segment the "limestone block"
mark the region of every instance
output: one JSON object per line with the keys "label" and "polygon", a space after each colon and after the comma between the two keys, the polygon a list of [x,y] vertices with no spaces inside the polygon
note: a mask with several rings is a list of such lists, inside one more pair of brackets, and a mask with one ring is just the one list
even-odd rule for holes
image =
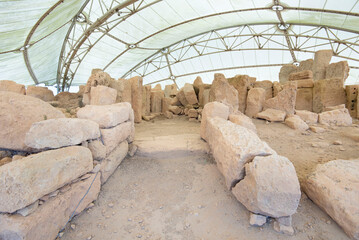
{"label": "limestone block", "polygon": [[273,82],[273,97],[276,97],[280,91],[284,90],[283,89],[282,85],[278,82]]}
{"label": "limestone block", "polygon": [[254,88],[261,88],[265,89],[265,98],[266,100],[272,98],[273,96],[273,84],[272,82],[268,80],[263,80],[265,81],[258,81],[254,83]]}
{"label": "limestone block", "polygon": [[154,113],[161,113],[162,111],[162,100],[164,97],[164,92],[161,90],[152,90],[151,93],[151,112]]}
{"label": "limestone block", "polygon": [[183,92],[188,103],[189,104],[191,105],[198,104],[197,96],[194,89],[192,84],[186,83],[185,84],[183,88]]}
{"label": "limestone block", "polygon": [[313,79],[303,79],[299,80],[293,80],[297,83],[297,87],[298,89],[301,88],[312,88],[314,87],[314,83]]}
{"label": "limestone block", "polygon": [[319,123],[324,124],[334,125],[341,126],[350,126],[352,123],[352,119],[350,115],[348,110],[345,108],[343,109],[338,109],[330,111],[323,112],[319,114],[319,118],[318,119]]}
{"label": "limestone block", "polygon": [[88,148],[77,146],[70,147],[47,151],[32,155],[7,164],[0,167],[0,212],[6,212],[11,213],[23,208],[49,193],[54,191],[75,179],[92,170],[93,166],[91,151]]}
{"label": "limestone block", "polygon": [[125,140],[131,135],[132,129],[132,123],[133,122],[130,121],[120,124],[113,128],[107,129],[101,129],[102,140],[104,144],[106,147],[106,154],[108,155],[112,150],[116,148],[118,144]]}
{"label": "limestone block", "polygon": [[188,113],[188,117],[191,118],[197,118],[198,117],[198,113],[196,109],[189,109]]}
{"label": "limestone block", "polygon": [[157,83],[159,84],[156,84],[154,88],[151,90],[156,91],[162,91],[162,87],[161,84]]}
{"label": "limestone block", "polygon": [[239,106],[238,97],[238,91],[231,85],[228,82],[224,75],[219,73],[215,73],[217,74],[214,74],[214,79],[210,90],[209,97],[210,102],[216,101],[219,102],[226,104],[234,111],[238,110]]}
{"label": "limestone block", "polygon": [[110,105],[87,105],[77,111],[77,117],[81,119],[88,119],[93,121],[99,124],[100,128],[110,128],[129,120],[130,116],[130,112],[132,111],[130,103],[125,102],[121,102],[123,103],[118,103]]}
{"label": "limestone block", "polygon": [[301,80],[308,79],[313,79],[313,72],[310,70],[303,70],[305,71],[293,72],[289,75],[289,81]]}
{"label": "limestone block", "polygon": [[296,110],[304,110],[313,111],[313,89],[311,88],[299,88],[301,89],[297,89],[297,93],[295,107]]}
{"label": "limestone block", "polygon": [[315,81],[319,80],[327,78],[326,77],[326,68],[328,67],[333,54],[333,51],[331,50],[320,50],[315,53],[315,55],[313,65],[313,70],[312,68],[313,74],[313,80]]}
{"label": "limestone block", "polygon": [[164,114],[164,116],[168,119],[172,119],[174,116],[172,112],[168,111],[167,110]]}
{"label": "limestone block", "polygon": [[293,65],[289,64],[287,65],[283,65],[280,70],[279,75],[279,81],[282,85],[283,84],[289,81],[289,75],[293,72],[297,71],[297,67]]}
{"label": "limestone block", "polygon": [[[118,87],[119,85],[118,93],[119,97],[117,98],[120,98],[120,102],[125,102],[132,103],[132,98],[131,83],[129,80],[123,79],[118,79]],[[117,99],[116,102],[118,102]]]}
{"label": "limestone block", "polygon": [[288,117],[285,120],[285,124],[289,127],[295,130],[304,131],[308,130],[309,128],[309,127],[306,122],[302,120],[299,116],[295,115]]}
{"label": "limestone block", "polygon": [[116,101],[117,96],[117,92],[115,89],[100,85],[96,87],[91,87],[90,97],[91,95],[90,104],[93,105],[107,105],[114,104]]}
{"label": "limestone block", "polygon": [[301,61],[298,68],[297,69],[298,72],[306,70],[312,70],[313,68],[313,61],[314,63],[313,59],[306,59],[308,60]]}
{"label": "limestone block", "polygon": [[247,96],[248,90],[251,85],[251,78],[247,75],[236,75],[236,76],[232,78],[228,78],[228,83],[234,87],[237,90],[238,94],[238,102],[239,106],[238,110],[244,113],[247,105],[246,106]]}
{"label": "limestone block", "polygon": [[142,120],[142,89],[143,81],[142,77],[138,76],[134,76],[136,77],[133,77],[128,80],[131,84],[131,103],[134,113],[134,122],[136,123],[140,123]]}
{"label": "limestone block", "polygon": [[178,91],[177,88],[176,84],[171,84],[173,85],[166,85],[164,91],[164,93],[165,97],[169,97],[167,98],[171,97],[172,98],[176,96]]}
{"label": "limestone block", "polygon": [[106,156],[106,146],[99,140],[89,141],[88,147],[90,150],[92,154],[93,159],[98,161],[102,161]]}
{"label": "limestone block", "polygon": [[178,106],[169,106],[169,108],[168,108],[170,112],[171,112],[176,115],[179,115],[182,111],[182,109]]}
{"label": "limestone block", "polygon": [[282,122],[284,121],[286,116],[286,112],[280,110],[274,109],[266,109],[266,110],[259,113],[258,113],[256,117],[262,119],[264,119],[268,121],[275,122],[277,121]]}
{"label": "limestone block", "polygon": [[259,214],[250,213],[250,225],[255,226],[262,226],[266,223],[267,219],[267,217]]}
{"label": "limestone block", "polygon": [[202,139],[207,140],[206,133],[207,125],[207,121],[209,118],[218,117],[222,118],[226,120],[227,120],[229,116],[230,110],[228,106],[222,103],[218,102],[211,102],[207,104],[206,104],[202,112],[202,117],[200,129],[200,135]]}
{"label": "limestone block", "polygon": [[345,104],[341,104],[339,105],[327,107],[324,108],[324,111],[330,111],[340,109],[345,109],[346,108]]}
{"label": "limestone block", "polygon": [[39,99],[24,95],[22,95],[11,92],[0,91],[0,124],[1,128],[0,135],[0,148],[15,150],[21,150],[26,151],[30,149],[25,144],[25,136],[33,123],[47,119],[64,118],[65,116],[62,112],[53,107],[49,104]]}
{"label": "limestone block", "polygon": [[171,106],[172,102],[172,98],[165,97],[162,99],[162,103],[161,112],[164,113],[168,111],[169,111],[169,107]]}
{"label": "limestone block", "polygon": [[[0,239],[32,240],[42,240],[55,239],[61,229],[62,229],[69,219],[75,210],[75,216],[81,212],[92,202],[97,199],[101,187],[100,174],[95,178],[96,175],[92,174],[89,178],[72,184],[69,190],[56,196],[56,197],[51,198],[45,202],[33,213],[25,217],[16,214],[12,215],[2,214],[0,216]],[[88,189],[90,189],[86,196],[84,197]],[[84,198],[80,204],[79,203],[83,196]],[[88,187],[92,184],[91,188]]]}
{"label": "limestone block", "polygon": [[199,105],[202,107],[204,107],[209,101],[209,96],[211,85],[209,84],[204,84],[200,86],[199,91],[198,97],[199,101]]}
{"label": "limestone block", "polygon": [[200,89],[203,84],[203,82],[200,76],[197,76],[195,80],[194,79],[193,87],[197,96],[198,96],[199,92]]}
{"label": "limestone block", "polygon": [[101,173],[101,184],[104,184],[108,179],[114,172],[126,156],[128,151],[128,143],[127,141],[123,141],[104,159],[101,163],[100,171]]}
{"label": "limestone block", "polygon": [[12,92],[20,94],[25,95],[25,86],[21,84],[17,84],[16,82],[8,80],[0,80],[0,91],[5,91]]}
{"label": "limestone block", "polygon": [[305,110],[296,110],[296,113],[295,114],[301,118],[301,119],[307,123],[311,124],[319,122],[318,121],[318,115],[319,114],[315,113]]}
{"label": "limestone block", "polygon": [[341,104],[345,104],[346,100],[346,99],[343,80],[339,78],[335,78],[331,79],[324,79],[316,81],[315,82],[313,90],[313,111],[318,113],[323,111],[325,107],[340,105]]}
{"label": "limestone block", "polygon": [[54,100],[54,96],[53,92],[46,87],[30,86],[28,86],[26,91],[26,95],[38,98],[44,101],[49,102],[47,101],[52,101]]}
{"label": "limestone block", "polygon": [[239,201],[250,211],[254,213],[277,218],[279,217],[290,216],[296,212],[300,200],[301,194],[299,182],[294,166],[286,157],[281,156],[274,154],[276,155],[261,157],[263,156],[256,156],[253,161],[245,165],[245,177],[232,190],[232,192]]}
{"label": "limestone block", "polygon": [[85,119],[71,118],[61,118],[57,119],[51,119],[33,123],[30,129],[26,134],[25,140],[25,144],[29,147],[36,149],[45,149],[49,148],[51,149],[69,146],[77,145],[83,142],[91,139],[95,139],[100,137],[100,133],[99,126],[96,122],[89,120]]}
{"label": "limestone block", "polygon": [[91,92],[91,88],[94,87],[99,86],[99,85],[108,87],[110,84],[111,76],[107,73],[103,71],[100,69],[93,69],[89,78],[86,84],[85,91],[83,92],[88,93],[89,93]]}
{"label": "limestone block", "polygon": [[248,91],[247,102],[247,106],[245,112],[245,114],[249,117],[253,117],[257,114],[262,111],[264,103],[265,102],[267,93],[265,89],[263,88],[253,88]]}
{"label": "limestone block", "polygon": [[252,131],[219,117],[215,117],[207,119],[207,142],[208,142],[220,172],[224,175],[227,188],[230,189],[236,185],[236,184],[245,177],[244,165],[252,160],[256,156],[267,156],[275,153],[265,142],[261,141],[257,135]]}
{"label": "limestone block", "polygon": [[189,105],[188,104],[188,102],[186,98],[184,93],[184,89],[182,87],[177,94],[177,97],[180,102],[182,105],[183,106]]}
{"label": "limestone block", "polygon": [[145,116],[150,115],[151,109],[151,85],[146,85],[142,87],[142,116]]}
{"label": "limestone block", "polygon": [[357,101],[358,97],[358,93],[359,85],[347,85],[345,86],[346,94],[346,106],[349,111],[350,115],[354,118],[357,118],[358,113],[357,111],[358,107],[358,103]]}
{"label": "limestone block", "polygon": [[336,160],[323,164],[318,165],[313,173],[309,175],[302,186],[305,192],[312,201],[314,202],[342,227],[348,236],[354,239],[359,239],[359,207],[358,203],[359,195],[359,159],[354,160]]}
{"label": "limestone block", "polygon": [[12,160],[12,158],[10,157],[3,157],[5,158],[1,158],[0,161],[0,166],[4,165],[11,162]]}
{"label": "limestone block", "polygon": [[266,100],[263,106],[264,111],[265,110],[269,108],[284,111],[288,114],[294,114],[295,105],[296,101],[296,97],[297,89],[296,82],[289,82],[283,86],[283,90],[281,92],[280,91],[276,97],[272,98]]}
{"label": "limestone block", "polygon": [[341,61],[339,62],[330,64],[330,65],[326,67],[326,72],[325,77],[326,79],[335,78],[339,78],[343,80],[344,83],[347,78],[348,78],[350,69],[347,61]]}
{"label": "limestone block", "polygon": [[131,125],[131,127],[130,134],[127,139],[128,143],[132,143],[134,140],[135,134],[135,130],[134,115],[133,109],[131,109],[130,116],[130,120],[129,118]]}
{"label": "limestone block", "polygon": [[251,118],[248,117],[239,111],[234,114],[230,114],[229,117],[229,121],[238,125],[240,125],[254,132],[255,133],[257,133],[257,131],[256,127],[253,122]]}

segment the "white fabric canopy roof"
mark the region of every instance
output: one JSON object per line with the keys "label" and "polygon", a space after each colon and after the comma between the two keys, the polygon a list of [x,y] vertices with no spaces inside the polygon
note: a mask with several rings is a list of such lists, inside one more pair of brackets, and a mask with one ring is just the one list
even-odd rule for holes
{"label": "white fabric canopy roof", "polygon": [[114,78],[129,77],[135,75],[142,75],[145,83],[171,84],[175,82],[180,87],[186,82],[192,82],[198,74],[208,83],[212,81],[214,72],[223,72],[228,78],[237,74],[247,74],[261,80],[277,81],[280,66],[314,57],[313,52],[322,49],[332,49],[335,55],[331,62],[347,60],[352,68],[346,84],[359,83],[359,5],[358,0],[337,1],[333,0],[282,0],[278,1],[250,0],[113,0],[70,0],[54,1],[24,0],[10,1],[0,0],[0,79],[7,79],[28,85],[42,83],[53,85],[57,83],[61,86],[85,84],[93,68],[102,68]]}

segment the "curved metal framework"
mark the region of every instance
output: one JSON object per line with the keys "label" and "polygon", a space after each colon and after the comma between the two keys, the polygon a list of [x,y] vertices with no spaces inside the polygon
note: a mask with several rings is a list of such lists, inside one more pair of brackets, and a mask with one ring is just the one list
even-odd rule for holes
{"label": "curved metal framework", "polygon": [[[144,77],[163,68],[168,68],[168,78],[159,80],[160,81],[169,79],[174,81],[178,76],[174,76],[171,68],[174,64],[207,55],[230,51],[263,50],[272,50],[289,51],[292,57],[293,63],[297,62],[295,52],[315,52],[315,48],[325,45],[331,48],[336,56],[355,61],[359,61],[359,52],[355,49],[359,44],[358,36],[345,39],[339,39],[332,29],[359,34],[359,32],[348,31],[344,28],[336,28],[332,26],[320,26],[312,25],[312,29],[303,33],[295,33],[291,27],[296,25],[309,26],[296,23],[287,24],[281,14],[281,10],[298,10],[330,13],[354,16],[359,16],[359,14],[332,10],[303,8],[297,8],[281,6],[278,0],[273,0],[273,4],[269,7],[261,8],[242,9],[212,14],[184,21],[160,30],[139,40],[135,43],[129,43],[111,34],[111,30],[136,13],[157,3],[162,0],[153,1],[148,3],[143,0],[128,0],[120,3],[116,0],[112,0],[105,4],[102,0],[90,0],[81,15],[86,17],[82,22],[78,20],[80,13],[73,19],[73,23],[67,35],[60,55],[57,79],[58,88],[63,91],[69,88],[80,65],[86,56],[97,43],[105,36],[109,37],[127,47],[118,54],[105,66],[104,70],[126,53],[132,49],[154,50],[157,52],[149,57],[145,54],[145,59],[121,77],[126,77],[132,74],[138,74]],[[177,43],[160,49],[141,48],[141,43],[148,39],[168,30],[184,24],[216,16],[255,10],[275,10],[279,22],[262,23],[259,25],[270,25],[266,31],[271,31],[271,33],[261,32],[255,32],[252,26],[257,24],[248,24],[241,26],[231,26],[234,30],[229,34],[222,36],[219,29],[196,35],[196,37],[201,36],[200,40],[190,41],[194,37],[184,39]],[[99,1],[103,15],[94,22],[90,21],[92,5],[94,1]],[[311,45],[305,40],[312,38],[325,40],[326,43]],[[240,48],[246,41],[253,41],[257,44],[255,48]],[[349,57],[341,53],[350,48],[358,57]],[[222,45],[217,48],[209,45],[212,40],[221,40]],[[89,38],[92,33],[102,33],[94,42]],[[198,53],[192,56],[185,56],[190,48],[194,49]],[[279,36],[284,37],[286,45],[273,39]],[[316,36],[319,31],[325,31],[327,38]],[[250,30],[251,34],[241,34],[241,30],[246,28]],[[278,66],[284,63],[276,63],[265,66]],[[232,40],[233,44],[227,44]],[[236,67],[241,68],[246,66]]]}

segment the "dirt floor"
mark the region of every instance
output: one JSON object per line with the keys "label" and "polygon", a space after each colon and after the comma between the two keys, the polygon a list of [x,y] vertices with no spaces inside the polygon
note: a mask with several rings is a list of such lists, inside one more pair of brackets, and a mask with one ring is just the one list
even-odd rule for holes
{"label": "dirt floor", "polygon": [[[135,156],[126,158],[104,186],[94,207],[75,217],[67,227],[62,238],[67,240],[88,239],[105,240],[140,239],[194,239],[216,239],[225,240],[243,239],[250,240],[254,239],[333,240],[349,239],[338,225],[303,194],[297,213],[293,215],[294,236],[284,235],[274,232],[272,220],[262,227],[253,227],[249,225],[249,212],[234,197],[225,187],[224,179],[217,169],[214,161],[209,154],[201,153],[182,152],[183,154],[148,157]],[[261,120],[254,120],[260,137],[281,155],[288,157],[293,163],[301,181],[317,164],[336,159],[359,158],[359,126],[357,121],[352,127],[340,127],[328,128],[326,132],[322,133],[307,132],[303,134],[289,128],[281,123],[267,123]],[[179,140],[188,134],[199,134],[199,123],[188,121],[184,116],[170,120],[164,119],[158,119],[136,125],[136,139],[154,136],[163,136],[176,135]],[[343,145],[332,145],[336,141],[341,141]],[[313,147],[312,142],[320,146]]]}

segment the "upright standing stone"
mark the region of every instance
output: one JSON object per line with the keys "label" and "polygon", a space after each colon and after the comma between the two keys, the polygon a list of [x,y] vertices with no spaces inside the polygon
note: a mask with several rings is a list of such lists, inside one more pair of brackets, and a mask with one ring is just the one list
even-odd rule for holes
{"label": "upright standing stone", "polygon": [[151,93],[151,112],[154,113],[161,113],[162,111],[162,99],[164,98],[164,94],[163,90],[152,90]]}
{"label": "upright standing stone", "polygon": [[262,111],[264,102],[265,102],[266,98],[266,90],[263,88],[253,88],[248,91],[247,104],[247,106],[245,112],[245,114],[249,117],[255,117],[258,113]]}
{"label": "upright standing stone", "polygon": [[283,90],[281,92],[280,91],[276,97],[266,100],[263,106],[264,110],[269,108],[284,111],[288,114],[294,114],[296,100],[296,96],[297,90],[296,82],[289,82],[283,86]]}
{"label": "upright standing stone", "polygon": [[319,80],[327,78],[326,77],[326,68],[328,67],[332,57],[333,53],[333,51],[331,50],[320,50],[315,53],[315,55],[313,65],[313,70],[312,68],[313,74],[313,80],[315,81]]}
{"label": "upright standing stone", "polygon": [[131,84],[132,83],[128,80],[124,79],[118,79],[119,90],[118,93],[120,96],[119,98],[121,99],[120,102],[126,102],[131,103],[132,101]]}
{"label": "upright standing stone", "polygon": [[336,106],[336,105],[345,104],[346,100],[344,85],[343,79],[337,78],[333,78],[335,79],[323,79],[316,81],[315,82],[313,90],[313,111],[318,113],[323,111],[325,107]]}
{"label": "upright standing stone", "polygon": [[197,96],[198,96],[200,89],[203,84],[202,80],[200,76],[197,76],[193,84],[193,87]]}
{"label": "upright standing stone", "polygon": [[349,111],[350,115],[354,118],[356,118],[358,113],[357,111],[358,105],[357,98],[358,100],[358,93],[359,85],[348,85],[345,87],[346,93],[346,107]]}
{"label": "upright standing stone", "polygon": [[281,67],[279,75],[279,82],[282,84],[287,83],[285,82],[289,81],[289,76],[291,73],[296,71],[297,69],[297,67],[293,65],[289,64],[287,65],[285,65]]}
{"label": "upright standing stone", "polygon": [[183,92],[188,103],[188,104],[193,105],[198,104],[198,101],[197,96],[194,89],[192,84],[186,83],[185,84],[183,88]]}
{"label": "upright standing stone", "polygon": [[237,90],[238,94],[238,102],[239,106],[238,110],[244,113],[247,105],[247,98],[248,90],[251,85],[251,78],[247,75],[236,75],[235,77],[227,79],[229,84],[231,85]]}
{"label": "upright standing stone", "polygon": [[131,104],[134,111],[134,119],[135,123],[140,123],[142,119],[142,89],[143,81],[142,77],[138,76],[136,76],[128,80],[131,82]]}
{"label": "upright standing stone", "polygon": [[254,83],[254,88],[263,88],[265,91],[265,98],[266,100],[272,98],[273,96],[273,84],[272,82],[268,80],[263,80],[265,81],[259,81]]}
{"label": "upright standing stone", "polygon": [[7,91],[16,93],[20,94],[25,95],[25,86],[21,84],[17,84],[16,82],[7,80],[0,80],[0,91]]}
{"label": "upright standing stone", "polygon": [[217,74],[214,74],[214,78],[210,91],[210,101],[216,101],[224,103],[229,105],[232,109],[232,111],[237,111],[239,107],[238,96],[238,92],[234,87],[230,85],[224,75],[219,73],[215,73]]}
{"label": "upright standing stone", "polygon": [[146,116],[150,115],[151,109],[151,85],[146,85],[142,87],[142,116]]}
{"label": "upright standing stone", "polygon": [[326,67],[326,73],[325,78],[327,79],[334,78],[338,78],[343,79],[343,83],[348,78],[350,69],[347,61],[340,61],[342,62],[333,63]]}
{"label": "upright standing stone", "polygon": [[28,86],[26,91],[26,95],[35,97],[47,102],[49,101],[53,101],[54,100],[54,96],[53,92],[46,87],[30,86]]}
{"label": "upright standing stone", "polygon": [[173,85],[166,85],[165,88],[164,93],[165,97],[170,97],[172,98],[176,96],[178,91],[177,88],[176,84],[171,84]]}
{"label": "upright standing stone", "polygon": [[313,59],[306,59],[308,60],[301,61],[299,66],[297,70],[300,72],[301,71],[307,70],[311,70],[312,72],[313,66]]}
{"label": "upright standing stone", "polygon": [[218,102],[211,102],[207,104],[206,104],[202,112],[202,117],[200,129],[200,136],[205,140],[207,140],[206,136],[207,122],[208,118],[219,117],[227,120],[229,116],[230,112],[230,110],[228,106],[222,103]]}
{"label": "upright standing stone", "polygon": [[276,97],[280,91],[284,90],[283,89],[282,85],[278,82],[273,82],[273,97]]}
{"label": "upright standing stone", "polygon": [[198,97],[199,101],[199,105],[202,107],[204,107],[209,101],[209,96],[211,85],[209,84],[204,84],[200,86]]}
{"label": "upright standing stone", "polygon": [[296,98],[295,109],[300,110],[304,110],[313,111],[313,89],[311,88],[299,88],[301,89],[297,89],[297,94]]}
{"label": "upright standing stone", "polygon": [[170,107],[172,102],[172,98],[167,97],[163,97],[165,98],[162,98],[162,103],[161,112],[163,113],[167,113],[165,112],[169,111],[169,107]]}
{"label": "upright standing stone", "polygon": [[93,105],[107,105],[114,104],[116,101],[117,96],[117,92],[115,89],[100,85],[99,86],[93,87],[91,87],[90,97],[91,95],[90,104]]}

